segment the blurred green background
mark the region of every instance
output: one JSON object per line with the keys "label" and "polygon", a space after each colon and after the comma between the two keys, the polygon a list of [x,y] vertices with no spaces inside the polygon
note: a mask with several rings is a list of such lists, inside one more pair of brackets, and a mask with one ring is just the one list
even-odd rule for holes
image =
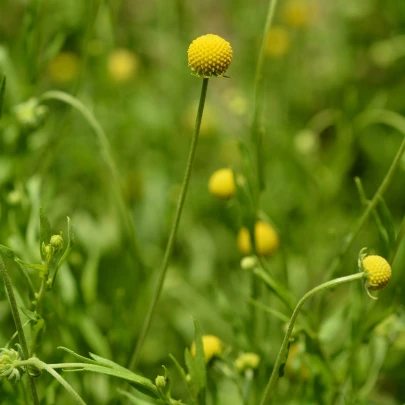
{"label": "blurred green background", "polygon": [[[58,277],[56,289],[45,298],[47,328],[38,357],[47,362],[69,361],[56,348],[63,345],[85,356],[89,350],[127,366],[151,298],[173,217],[191,140],[201,84],[187,66],[187,48],[193,39],[208,32],[220,35],[231,43],[234,53],[227,79],[211,78],[192,178],[165,287],[136,371],[154,380],[163,363],[172,369],[169,353],[180,359],[193,340],[193,316],[199,320],[204,333],[217,335],[224,343],[230,364],[241,351],[256,351],[262,358],[250,404],[258,403],[283,337],[284,323],[266,314],[266,331],[258,345],[249,338],[249,274],[241,269],[236,236],[242,224],[240,200],[218,201],[206,188],[212,172],[226,166],[249,179],[253,152],[250,142],[256,68],[268,1],[114,0],[108,1],[56,0],[0,0],[0,72],[8,77],[0,129],[0,243],[13,248],[24,261],[39,262],[38,235],[38,210],[41,205],[49,215],[54,233],[66,232],[66,215],[72,219],[77,244]],[[371,198],[382,181],[404,136],[386,126],[376,125],[360,131],[356,123],[359,114],[372,108],[384,108],[405,114],[405,2],[368,0],[328,2],[319,0],[280,0],[267,41],[264,77],[265,104],[263,114],[266,187],[261,199],[261,209],[280,233],[281,249],[265,263],[270,273],[288,286],[295,301],[323,280],[325,271],[364,209],[353,179],[360,176],[367,196]],[[405,320],[402,284],[405,251],[401,248],[395,261],[392,280],[377,302],[370,302],[358,284],[330,291],[321,313],[312,301],[307,306],[319,322],[320,338],[331,358],[332,365],[343,381],[336,404],[402,404],[405,400],[404,379]],[[114,193],[114,180],[92,129],[78,112],[62,102],[50,101],[35,105],[38,96],[53,88],[76,96],[97,118],[108,137],[122,179],[125,200],[130,210],[146,271],[138,265]],[[297,366],[279,383],[278,404],[331,404],[319,365],[306,338],[297,333]],[[66,376],[90,404],[118,403],[117,380],[89,374]],[[357,238],[338,275],[356,273],[358,251],[366,246],[372,254],[388,255],[372,216]],[[384,197],[397,230],[405,210],[405,158]],[[3,288],[0,293],[0,346],[4,346],[15,331]],[[69,404],[71,399],[46,375],[39,392],[51,403]],[[5,261],[16,289],[27,307],[31,298],[23,278],[14,262]],[[236,404],[234,383],[222,376],[218,377],[219,404]],[[0,401],[14,404],[15,393],[9,383],[0,383]],[[185,392],[173,370],[173,395],[188,401]],[[263,302],[290,314],[273,296],[266,294]],[[309,376],[301,371],[309,367]]]}

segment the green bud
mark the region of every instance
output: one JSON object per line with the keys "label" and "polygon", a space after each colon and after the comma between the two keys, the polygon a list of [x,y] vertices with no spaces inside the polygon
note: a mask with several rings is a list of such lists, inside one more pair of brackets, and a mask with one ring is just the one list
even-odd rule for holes
{"label": "green bud", "polygon": [[244,270],[249,271],[254,269],[257,265],[257,257],[255,256],[246,256],[248,257],[244,257],[241,261],[241,268]]}
{"label": "green bud", "polygon": [[63,250],[64,244],[63,238],[62,237],[62,233],[59,235],[53,235],[50,240],[50,244],[54,251],[54,253],[56,253],[62,250]]}
{"label": "green bud", "polygon": [[15,365],[15,362],[21,361],[20,354],[16,350],[4,348],[0,350],[0,378],[6,378],[10,381],[14,383],[19,381],[24,373],[24,369],[21,367]]}
{"label": "green bud", "polygon": [[167,382],[165,377],[159,375],[155,380],[155,384],[158,389],[160,390],[164,390],[166,386]]}
{"label": "green bud", "polygon": [[18,121],[24,126],[30,128],[36,128],[41,125],[47,112],[47,107],[40,105],[38,99],[32,98],[25,102],[18,105],[14,108],[14,112],[16,116]]}

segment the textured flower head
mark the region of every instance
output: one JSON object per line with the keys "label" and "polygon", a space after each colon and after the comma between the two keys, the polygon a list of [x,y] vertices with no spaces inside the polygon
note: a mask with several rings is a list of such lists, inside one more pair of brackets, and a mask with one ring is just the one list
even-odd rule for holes
{"label": "textured flower head", "polygon": [[228,68],[231,62],[233,53],[232,48],[229,42],[217,35],[207,34],[196,39],[191,43],[188,49],[188,64],[197,76],[202,76],[209,79],[212,75],[222,77]]}
{"label": "textured flower head", "polygon": [[376,255],[370,255],[365,257],[362,261],[362,265],[363,269],[366,274],[367,278],[367,288],[372,291],[379,290],[385,287],[388,283],[391,277],[392,272],[391,267],[387,260],[380,256]]}
{"label": "textured flower head", "polygon": [[[218,356],[222,353],[223,347],[221,340],[217,337],[213,335],[203,335],[202,338],[203,348],[204,352],[205,362],[208,363],[213,357]],[[194,357],[196,354],[196,346],[194,341],[190,349],[190,354]]]}
{"label": "textured flower head", "polygon": [[0,378],[6,378],[12,382],[18,382],[21,378],[24,373],[24,369],[21,367],[15,365],[15,362],[21,361],[21,356],[16,350],[4,348],[0,350]]}

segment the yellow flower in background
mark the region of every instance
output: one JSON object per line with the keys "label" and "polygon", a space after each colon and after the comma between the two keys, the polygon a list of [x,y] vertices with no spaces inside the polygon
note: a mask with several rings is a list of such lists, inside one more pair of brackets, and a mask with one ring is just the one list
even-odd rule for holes
{"label": "yellow flower in background", "polygon": [[[200,132],[200,138],[208,138],[214,135],[218,127],[218,119],[217,108],[213,105],[208,102],[206,102],[204,110],[204,118],[201,123]],[[183,118],[183,122],[187,130],[190,132],[194,131],[195,125],[195,115],[198,108],[198,101],[195,101],[188,106],[185,111]]]}
{"label": "yellow flower in background", "polygon": [[80,64],[80,59],[75,53],[71,52],[61,52],[48,64],[47,71],[48,75],[52,81],[63,84],[71,81],[78,76]]}
{"label": "yellow flower in background", "polygon": [[260,356],[255,353],[247,352],[249,353],[244,353],[239,356],[235,361],[235,366],[238,371],[238,372],[242,372],[246,370],[247,369],[255,369],[259,366],[260,360]]}
{"label": "yellow flower in background", "polygon": [[119,83],[124,83],[130,81],[134,77],[137,72],[139,63],[137,58],[133,51],[123,48],[119,48],[110,52],[107,63],[108,73],[110,77],[114,82]]}
{"label": "yellow flower in background", "polygon": [[318,14],[318,10],[316,4],[313,0],[290,0],[286,2],[284,7],[282,11],[283,18],[286,23],[292,27],[300,28],[305,27],[313,23],[317,18]]}
{"label": "yellow flower in background", "polygon": [[229,42],[217,35],[207,34],[208,35],[201,36],[194,40],[190,45],[188,49],[188,64],[193,71],[199,76],[202,76],[207,78],[213,76],[211,75],[222,77],[231,63],[233,51]]}
{"label": "yellow flower in background", "polygon": [[[275,252],[278,248],[280,243],[278,234],[270,224],[262,221],[257,221],[255,225],[255,233],[256,251],[259,256],[269,256]],[[240,252],[244,255],[250,255],[252,252],[252,246],[251,237],[248,229],[244,227],[239,231],[237,238],[237,244]]]}
{"label": "yellow flower in background", "polygon": [[287,30],[281,26],[275,26],[270,29],[267,38],[266,46],[265,50],[268,55],[277,58],[282,56],[287,53],[290,47],[290,38],[289,34]]}
{"label": "yellow flower in background", "polygon": [[[223,350],[223,345],[220,339],[213,335],[203,335],[202,338],[203,348],[204,352],[205,362],[208,363],[213,357],[221,355]],[[194,358],[196,354],[196,346],[194,341],[190,349],[190,353]]]}
{"label": "yellow flower in background", "polygon": [[232,170],[228,168],[224,168],[216,171],[212,174],[209,180],[208,185],[209,192],[213,195],[222,199],[227,199],[233,196],[236,192],[236,188],[234,174]]}
{"label": "yellow flower in background", "polygon": [[372,290],[374,291],[382,289],[387,285],[390,280],[392,273],[390,264],[383,257],[376,255],[369,255],[364,258],[361,263],[363,270],[367,277],[367,282],[366,286],[368,290]]}

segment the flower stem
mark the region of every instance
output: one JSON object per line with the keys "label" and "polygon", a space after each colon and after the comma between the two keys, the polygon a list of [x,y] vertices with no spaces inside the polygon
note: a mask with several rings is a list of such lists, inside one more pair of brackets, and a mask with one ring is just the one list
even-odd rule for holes
{"label": "flower stem", "polygon": [[156,307],[158,301],[160,297],[173,248],[182,212],[187,192],[199,135],[206,96],[209,78],[204,78],[203,80],[199,105],[197,113],[195,128],[184,177],[177,206],[175,217],[170,233],[158,279],[154,294],[134,350],[129,365],[129,369],[134,369],[137,363],[139,354],[149,329]]}
{"label": "flower stem", "polygon": [[[12,314],[14,321],[18,334],[19,341],[25,358],[29,358],[29,354],[25,336],[19,312],[12,285],[6,268],[1,256],[0,257],[0,272],[5,284],[6,290],[10,305]],[[28,374],[28,378],[30,390],[32,398],[34,405],[39,405],[39,401],[35,383],[33,377]]]}
{"label": "flower stem", "polygon": [[[335,258],[326,274],[326,278],[333,278],[339,269],[343,258],[351,247],[357,235],[372,212],[373,212],[392,180],[395,172],[400,164],[402,157],[405,151],[405,138],[401,144],[395,157],[391,165],[380,186],[370,202],[365,209],[362,215],[357,222],[354,229],[346,238],[338,254]],[[388,125],[402,133],[405,137],[405,118],[399,114],[386,110],[372,110],[366,112],[358,118],[358,123],[360,128],[363,128],[373,123],[379,123]]]}
{"label": "flower stem", "polygon": [[329,281],[318,286],[311,290],[303,296],[296,306],[291,317],[286,334],[278,355],[270,378],[262,400],[261,405],[265,405],[268,404],[279,376],[280,367],[282,366],[283,360],[285,360],[285,356],[296,319],[303,304],[316,293],[320,291],[335,287],[341,284],[364,278],[364,273],[358,273],[352,275],[339,278]]}
{"label": "flower stem", "polygon": [[263,159],[263,149],[262,145],[263,139],[263,131],[261,127],[261,122],[264,100],[263,77],[263,73],[265,58],[265,52],[268,34],[272,23],[277,3],[277,0],[270,0],[260,49],[259,54],[255,80],[255,93],[254,98],[255,102],[252,126],[252,140],[256,153],[256,168],[258,179],[258,190],[259,192],[263,190],[265,186],[264,180]]}

